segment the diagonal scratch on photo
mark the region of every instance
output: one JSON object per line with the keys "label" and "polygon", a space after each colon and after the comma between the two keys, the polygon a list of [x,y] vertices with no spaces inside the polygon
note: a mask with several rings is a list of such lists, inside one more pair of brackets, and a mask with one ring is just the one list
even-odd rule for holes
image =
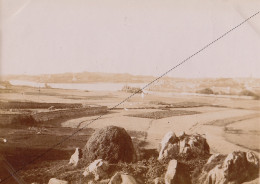
{"label": "diagonal scratch on photo", "polygon": [[259,184],[260,126],[260,0],[199,0],[195,1],[159,0],[94,0],[34,0],[0,0],[1,17],[0,30],[1,35],[0,60],[0,184],[7,184],[239,184]]}

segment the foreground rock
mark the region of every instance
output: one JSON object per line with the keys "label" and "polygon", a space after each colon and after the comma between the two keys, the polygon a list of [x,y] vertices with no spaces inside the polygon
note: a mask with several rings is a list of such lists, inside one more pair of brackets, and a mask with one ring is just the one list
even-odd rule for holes
{"label": "foreground rock", "polygon": [[210,184],[223,184],[221,183],[230,184],[238,184],[242,183],[246,181],[249,181],[258,177],[259,169],[259,160],[255,154],[251,152],[247,152],[238,151],[225,155],[217,154],[211,156],[208,161],[205,165],[202,170],[202,174],[200,176],[198,181],[199,183]]}
{"label": "foreground rock", "polygon": [[80,152],[79,148],[76,148],[75,152],[74,153],[71,157],[69,163],[70,164],[74,165],[72,166],[77,166],[78,162],[80,158]]}
{"label": "foreground rock", "polygon": [[68,182],[63,180],[60,180],[55,178],[51,178],[48,183],[49,184],[68,184]]}
{"label": "foreground rock", "polygon": [[166,174],[165,175],[165,184],[190,184],[191,182],[188,172],[184,167],[179,164],[177,160],[171,160],[169,163]]}
{"label": "foreground rock", "polygon": [[190,135],[185,134],[184,132],[178,137],[172,132],[168,132],[163,138],[159,146],[160,146],[159,151],[159,155],[158,160],[168,159],[175,158],[180,154],[188,157],[195,157],[202,156],[208,154],[209,154],[209,146],[206,140],[203,136],[198,134]]}
{"label": "foreground rock", "polygon": [[131,138],[128,134],[124,128],[122,128],[114,126],[108,126],[97,131],[91,136],[86,145],[83,151],[83,154],[84,158],[88,158],[92,161],[98,159],[102,159],[107,161],[111,163],[116,163],[120,161],[127,162],[128,162],[134,161],[135,155],[135,153],[133,145]]}
{"label": "foreground rock", "polygon": [[120,174],[122,173],[117,172],[111,179],[109,182],[109,184],[137,184],[136,180],[130,175],[124,174]]}
{"label": "foreground rock", "polygon": [[103,159],[99,159],[97,160],[96,160],[89,165],[85,170],[83,174],[85,177],[94,178],[95,180],[99,180],[103,178],[107,177],[107,172],[109,168],[109,166],[107,162],[102,160]]}

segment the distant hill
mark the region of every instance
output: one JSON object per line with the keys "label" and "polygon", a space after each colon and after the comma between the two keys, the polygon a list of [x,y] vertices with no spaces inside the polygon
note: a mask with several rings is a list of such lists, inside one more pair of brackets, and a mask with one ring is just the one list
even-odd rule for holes
{"label": "distant hill", "polygon": [[[199,91],[212,90],[214,94],[224,94],[222,95],[231,94],[240,94],[244,90],[251,91],[257,94],[260,94],[260,78],[250,78],[193,78],[189,79],[185,78],[178,78],[164,77],[157,81],[156,81],[146,89],[151,91],[172,92],[190,92],[194,93]],[[71,73],[55,74],[33,75],[14,75],[2,76],[1,81],[20,80],[24,80],[28,81],[46,83],[46,85],[49,83],[107,83],[149,83],[157,78],[153,76],[133,75],[127,73],[121,74],[109,73],[87,72],[83,72],[81,73]]]}
{"label": "distant hill", "polygon": [[34,75],[12,75],[4,76],[3,75],[2,80],[24,80],[37,82],[50,83],[93,83],[100,82],[107,83],[105,82],[120,83],[144,83],[149,82],[155,78],[156,77],[150,76],[143,76],[139,75],[123,74],[106,73],[90,72],[83,72],[81,73],[72,73],[54,74]]}

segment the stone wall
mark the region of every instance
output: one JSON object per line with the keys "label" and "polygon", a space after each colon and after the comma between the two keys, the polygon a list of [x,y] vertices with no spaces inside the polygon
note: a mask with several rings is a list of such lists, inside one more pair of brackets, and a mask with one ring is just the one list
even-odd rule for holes
{"label": "stone wall", "polygon": [[82,116],[93,115],[101,113],[103,113],[107,112],[107,107],[103,106],[99,106],[101,107],[89,107],[85,108],[67,109],[57,110],[46,112],[40,112],[32,115],[33,118],[38,122],[42,122],[51,120],[60,118],[78,116]]}
{"label": "stone wall", "polygon": [[105,106],[96,106],[96,107],[76,108],[65,109],[61,109],[51,110],[46,112],[28,113],[24,114],[20,113],[6,113],[0,114],[0,125],[6,125],[14,123],[21,123],[18,121],[22,121],[28,119],[28,120],[32,120],[32,119],[36,122],[44,122],[61,118],[75,117],[80,116],[85,116],[94,115],[107,112],[107,107]]}
{"label": "stone wall", "polygon": [[57,109],[74,108],[82,108],[82,104],[80,103],[49,103],[31,102],[22,102],[13,101],[9,102],[0,102],[0,109],[46,109],[52,106],[56,108]]}

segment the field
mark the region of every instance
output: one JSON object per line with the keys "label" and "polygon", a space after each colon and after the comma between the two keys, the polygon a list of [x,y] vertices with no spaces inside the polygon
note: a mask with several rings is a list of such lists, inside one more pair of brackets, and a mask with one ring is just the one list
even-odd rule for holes
{"label": "field", "polygon": [[[36,181],[42,183],[47,182],[49,178],[53,176],[55,172],[51,175],[50,170],[60,167],[68,162],[71,154],[73,153],[76,147],[83,148],[88,139],[95,130],[108,125],[113,125],[124,127],[132,137],[136,137],[140,141],[143,148],[150,150],[155,150],[164,134],[171,130],[178,134],[183,131],[187,133],[196,133],[205,134],[212,153],[221,153],[226,154],[236,150],[252,151],[259,155],[260,151],[260,105],[259,100],[238,98],[221,97],[214,95],[196,96],[188,95],[152,94],[145,94],[144,98],[137,94],[116,108],[112,108],[132,94],[121,91],[108,92],[104,91],[93,92],[87,91],[44,88],[40,90],[30,87],[17,87],[13,86],[7,90],[1,90],[0,96],[1,108],[1,114],[13,114],[18,113],[23,114],[43,111],[49,113],[48,108],[52,106],[62,109],[80,109],[87,106],[96,107],[105,106],[111,109],[106,112],[91,114],[75,114],[75,116],[58,118],[41,122],[35,122],[20,124],[14,122],[7,126],[4,121],[0,121],[0,138],[5,138],[7,142],[0,141],[0,155],[5,158],[14,170],[21,169],[16,176],[27,183]],[[2,170],[0,180],[9,174]],[[69,136],[80,128],[85,128],[73,136]],[[14,178],[5,183],[16,183]],[[44,154],[49,148],[54,148],[48,152]],[[23,102],[20,106],[15,103]],[[101,116],[98,120],[92,121]],[[40,159],[35,159],[40,155]]]}

